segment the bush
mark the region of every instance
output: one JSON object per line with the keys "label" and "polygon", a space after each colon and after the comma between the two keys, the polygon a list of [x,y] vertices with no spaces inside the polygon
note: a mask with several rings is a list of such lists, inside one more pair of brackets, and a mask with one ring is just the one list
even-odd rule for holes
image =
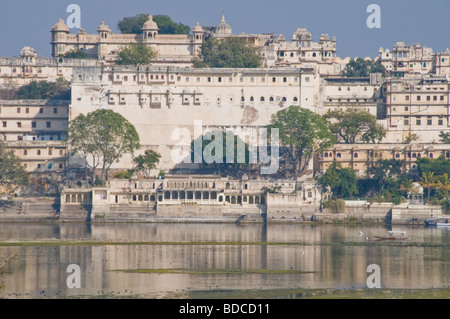
{"label": "bush", "polygon": [[131,179],[132,176],[134,172],[133,170],[128,170],[126,171],[121,171],[117,172],[113,175],[113,179]]}
{"label": "bush", "polygon": [[443,213],[446,214],[450,214],[450,199],[448,198],[446,199],[444,199],[440,201],[441,208]]}
{"label": "bush", "polygon": [[324,209],[328,209],[333,213],[344,213],[345,211],[345,200],[341,199],[337,199],[335,200],[328,200],[323,203],[323,207]]}

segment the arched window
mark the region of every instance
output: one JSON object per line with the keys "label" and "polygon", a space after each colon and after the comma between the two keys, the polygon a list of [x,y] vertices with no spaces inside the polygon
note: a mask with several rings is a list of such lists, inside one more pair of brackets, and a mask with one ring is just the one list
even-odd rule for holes
{"label": "arched window", "polygon": [[328,153],[326,151],[324,154],[324,157],[328,157]]}
{"label": "arched window", "polygon": [[252,95],[250,98],[250,102],[254,102],[254,97]]}
{"label": "arched window", "polygon": [[298,102],[298,98],[296,97],[294,97],[293,100],[293,102]]}
{"label": "arched window", "polygon": [[262,96],[261,95],[260,101],[263,102],[265,101],[265,98]]}

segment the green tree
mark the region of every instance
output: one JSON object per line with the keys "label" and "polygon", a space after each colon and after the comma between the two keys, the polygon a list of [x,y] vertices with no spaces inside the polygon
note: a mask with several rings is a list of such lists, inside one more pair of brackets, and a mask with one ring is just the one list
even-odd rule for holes
{"label": "green tree", "polygon": [[437,185],[436,180],[437,182],[436,176],[434,176],[434,172],[424,172],[420,178],[420,183],[423,187],[427,188],[427,192],[428,202],[430,199],[431,189],[436,187]]}
{"label": "green tree", "polygon": [[29,185],[28,175],[26,171],[20,163],[20,159],[16,156],[12,150],[7,150],[3,144],[4,143],[0,143],[0,186],[5,188],[9,190],[14,190],[20,187],[27,186]]}
{"label": "green tree", "polygon": [[372,73],[381,73],[384,77],[386,74],[386,68],[382,65],[380,61],[365,60],[361,58],[357,58],[351,60],[345,67],[341,74],[342,76],[347,77],[368,77]]}
{"label": "green tree", "polygon": [[124,154],[131,153],[140,148],[139,136],[133,125],[121,115],[110,110],[101,109],[90,113],[86,116],[80,115],[69,123],[68,136],[69,149],[76,154],[80,154],[85,160],[87,165],[89,160],[91,164],[89,166],[93,170],[101,166],[101,172],[100,179],[103,181],[108,179],[108,172],[112,164],[119,161]]}
{"label": "green tree", "polygon": [[440,142],[441,142],[445,144],[450,144],[450,132],[448,132],[440,131],[439,138],[440,136]]}
{"label": "green tree", "polygon": [[179,23],[174,22],[169,16],[165,15],[156,15],[152,18],[157,24],[159,29],[158,33],[161,34],[189,34],[191,30],[189,26]]}
{"label": "green tree", "polygon": [[421,176],[424,172],[433,172],[437,175],[441,175],[450,172],[450,159],[447,159],[442,155],[437,158],[438,159],[424,158],[426,157],[418,158],[416,161],[418,167],[418,171]]}
{"label": "green tree", "polygon": [[[190,30],[189,26],[179,23],[174,22],[169,16],[165,15],[153,15],[153,21],[157,24],[159,29],[158,34],[189,34]],[[142,28],[145,23],[149,18],[149,14],[138,14],[131,17],[126,17],[118,22],[118,28],[122,34],[142,34]]]}
{"label": "green tree", "polygon": [[62,55],[59,56],[63,58],[80,59],[86,59],[87,57],[86,53],[83,50],[79,49],[74,49]]}
{"label": "green tree", "polygon": [[450,179],[448,175],[448,173],[444,173],[444,174],[437,177],[437,188],[442,191],[444,192],[444,197],[447,198],[448,198],[448,193],[450,190]]}
{"label": "green tree", "polygon": [[413,180],[410,178],[404,178],[401,183],[400,185],[400,189],[406,192],[407,198],[409,198],[409,195],[411,191],[413,188]]}
{"label": "green tree", "polygon": [[132,65],[137,66],[142,65],[146,65],[150,64],[152,60],[156,58],[157,54],[151,48],[144,44],[133,44],[123,47],[119,50],[117,59],[116,64],[121,65]]}
{"label": "green tree", "polygon": [[336,141],[332,134],[327,126],[326,122],[321,116],[299,106],[291,106],[272,115],[271,123],[268,127],[269,131],[272,129],[278,129],[280,142],[282,149],[286,154],[288,160],[293,167],[294,175],[296,178],[307,169],[310,161],[315,152],[321,152],[334,145]]}
{"label": "green tree", "polygon": [[133,163],[135,166],[135,171],[136,171],[142,174],[145,178],[149,178],[151,175],[151,171],[155,169],[160,160],[161,156],[160,154],[152,150],[146,150],[143,155],[138,156],[133,159]]}
{"label": "green tree", "polygon": [[219,39],[211,37],[203,42],[201,49],[201,59],[193,58],[193,65],[197,68],[207,67],[222,68],[256,68],[262,66],[262,57],[258,48],[248,43],[245,39],[237,38],[231,38]]}
{"label": "green tree", "polygon": [[350,168],[342,168],[339,164],[334,161],[327,170],[318,180],[319,184],[324,188],[330,187],[334,197],[341,198],[348,198],[352,196],[357,193],[357,177],[354,170]]}
{"label": "green tree", "polygon": [[374,143],[383,139],[386,135],[386,130],[380,125],[376,124],[376,117],[367,111],[360,111],[353,109],[329,111],[323,116],[327,122],[331,132],[333,133],[338,140],[343,141],[347,144],[354,144],[360,140],[366,143]]}
{"label": "green tree", "polygon": [[[230,131],[226,132],[218,130],[214,130],[206,133],[191,143],[191,160],[194,164],[199,161],[199,157],[201,156],[201,163],[204,168],[211,169],[216,174],[223,176],[237,176],[240,170],[249,165],[249,152],[248,145],[236,135]],[[228,149],[227,137],[234,139],[232,149]],[[227,152],[230,153],[227,159]]]}
{"label": "green tree", "polygon": [[385,189],[390,190],[390,185],[397,185],[396,180],[401,177],[403,172],[404,162],[403,160],[389,159],[380,159],[373,163],[369,164],[369,166],[366,172],[368,176],[367,177],[376,187],[379,193],[382,195]]}
{"label": "green tree", "polygon": [[56,82],[40,81],[32,81],[28,84],[20,87],[17,93],[17,99],[33,99],[66,100],[71,100],[71,92],[70,83],[64,79],[58,78]]}

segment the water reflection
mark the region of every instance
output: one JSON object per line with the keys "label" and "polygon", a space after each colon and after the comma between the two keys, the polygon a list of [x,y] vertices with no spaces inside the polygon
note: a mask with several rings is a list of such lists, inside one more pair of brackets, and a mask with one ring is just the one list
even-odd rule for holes
{"label": "water reflection", "polygon": [[[406,231],[410,237],[406,243],[374,242],[373,236],[384,236],[387,229],[381,226],[307,225],[282,224],[278,225],[190,224],[96,224],[92,225],[70,223],[66,224],[0,224],[0,242],[19,241],[14,245],[0,245],[0,297],[6,298],[91,296],[95,297],[116,296],[164,297],[176,292],[211,289],[244,289],[325,288],[348,289],[365,287],[368,274],[365,269],[371,264],[380,265],[382,288],[425,288],[450,286],[450,233],[447,229],[425,228],[420,226],[399,228]],[[81,288],[69,289],[66,283],[68,277],[67,268],[71,264],[80,265]],[[19,243],[36,240],[43,241],[47,244],[23,245]],[[75,241],[90,241],[84,244],[66,244]],[[58,241],[63,244],[48,245],[48,241]],[[145,270],[144,273],[128,272],[133,270]]]}

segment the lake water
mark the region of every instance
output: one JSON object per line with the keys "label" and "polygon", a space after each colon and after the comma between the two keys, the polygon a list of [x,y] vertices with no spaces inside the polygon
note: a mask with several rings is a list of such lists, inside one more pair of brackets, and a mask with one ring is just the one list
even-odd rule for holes
{"label": "lake water", "polygon": [[429,228],[422,226],[399,226],[392,229],[406,231],[409,238],[404,241],[376,241],[373,236],[384,236],[389,229],[380,225],[360,225],[236,224],[153,224],[149,223],[109,224],[34,224],[4,223],[0,226],[0,298],[44,298],[87,297],[102,298],[106,297],[183,298],[195,296],[195,292],[201,291],[207,295],[208,291],[283,289],[361,289],[367,287],[368,265],[379,265],[381,288],[404,289],[450,288],[450,230],[445,228]]}

